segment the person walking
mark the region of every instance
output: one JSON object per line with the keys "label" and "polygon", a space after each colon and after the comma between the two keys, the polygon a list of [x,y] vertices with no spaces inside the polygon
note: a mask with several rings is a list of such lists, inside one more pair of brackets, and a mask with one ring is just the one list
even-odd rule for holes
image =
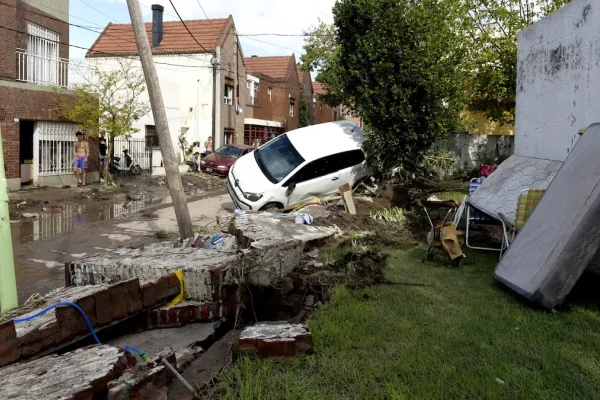
{"label": "person walking", "polygon": [[103,134],[101,134],[99,138],[99,148],[100,170],[100,182],[104,182],[104,168],[106,163],[107,157],[107,143],[105,138]]}

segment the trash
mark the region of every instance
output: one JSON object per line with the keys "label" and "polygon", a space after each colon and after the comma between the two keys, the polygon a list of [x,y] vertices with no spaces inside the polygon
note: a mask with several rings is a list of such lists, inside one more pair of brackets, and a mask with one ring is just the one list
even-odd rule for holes
{"label": "trash", "polygon": [[315,249],[308,253],[306,254],[310,257],[313,258],[317,258],[319,254],[319,252],[318,248],[315,248]]}
{"label": "trash", "polygon": [[23,212],[22,217],[27,218],[38,218],[39,216],[39,214],[37,213],[24,213]]}
{"label": "trash", "polygon": [[180,286],[180,290],[178,295],[169,302],[166,304],[171,307],[172,307],[182,302],[184,298],[184,277],[183,273],[181,269],[177,269],[174,274],[178,278]]}
{"label": "trash", "polygon": [[237,209],[234,211],[236,215],[242,215],[247,213],[245,211],[240,209]]}
{"label": "trash", "polygon": [[501,385],[506,384],[504,383],[506,382],[501,379],[497,378],[495,379],[498,384],[503,384]]}
{"label": "trash", "polygon": [[16,208],[19,208],[19,206],[24,205],[28,204],[27,203],[26,201],[23,201],[21,202],[17,204],[16,203]]}
{"label": "trash", "polygon": [[314,218],[309,214],[305,214],[302,216],[297,216],[295,219],[295,223],[298,224],[304,224],[311,225],[313,222]]}
{"label": "trash", "polygon": [[305,301],[305,305],[308,307],[312,307],[314,304],[314,295],[307,295]]}
{"label": "trash", "polygon": [[219,248],[223,246],[223,235],[214,235],[214,236],[206,238],[202,243],[202,247],[206,249],[214,249]]}

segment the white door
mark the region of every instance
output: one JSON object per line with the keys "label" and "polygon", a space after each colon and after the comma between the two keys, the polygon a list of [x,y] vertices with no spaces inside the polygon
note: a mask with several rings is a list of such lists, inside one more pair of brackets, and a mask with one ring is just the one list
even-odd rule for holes
{"label": "white door", "polygon": [[287,188],[289,193],[287,205],[291,205],[310,200],[316,197],[321,197],[335,193],[339,190],[340,182],[340,175],[338,170],[337,155],[333,155],[311,162],[306,165],[284,184]]}

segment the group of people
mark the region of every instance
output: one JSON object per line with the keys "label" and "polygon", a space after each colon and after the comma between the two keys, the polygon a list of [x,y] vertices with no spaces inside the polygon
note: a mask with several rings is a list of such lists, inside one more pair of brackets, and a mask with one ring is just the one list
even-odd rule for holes
{"label": "group of people", "polygon": [[[193,172],[198,172],[200,164],[201,159],[200,158],[200,153],[197,151],[188,156],[187,164],[191,167]],[[213,144],[211,135],[204,144],[204,147],[206,148],[205,157],[213,153]]]}

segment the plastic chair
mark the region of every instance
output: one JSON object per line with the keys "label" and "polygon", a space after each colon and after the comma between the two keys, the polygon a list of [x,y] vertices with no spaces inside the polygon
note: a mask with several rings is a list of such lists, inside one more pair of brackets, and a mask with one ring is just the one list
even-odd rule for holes
{"label": "plastic chair", "polygon": [[[502,222],[504,233],[504,239],[506,242],[506,250],[508,248],[518,232],[524,225],[545,193],[546,189],[533,189],[529,188],[521,191],[518,197],[514,224],[510,223],[505,215],[501,213],[499,213]],[[509,232],[512,233],[509,242]]]}

